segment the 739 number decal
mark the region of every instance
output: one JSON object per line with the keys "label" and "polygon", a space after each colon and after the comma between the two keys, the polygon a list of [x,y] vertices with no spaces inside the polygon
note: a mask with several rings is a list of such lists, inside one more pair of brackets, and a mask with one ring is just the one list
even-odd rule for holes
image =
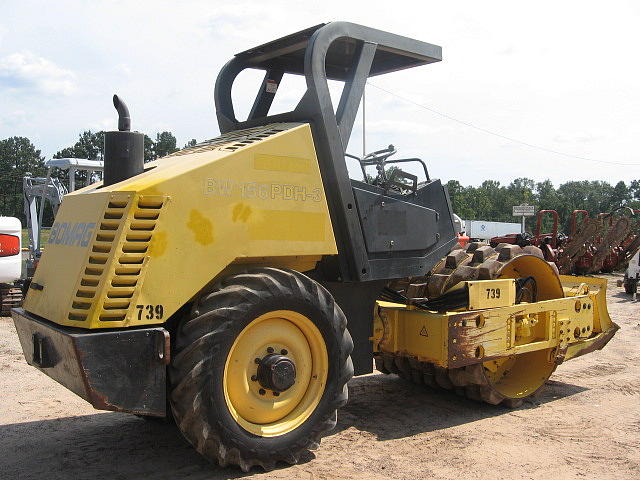
{"label": "739 number decal", "polygon": [[159,304],[160,305],[135,305],[138,310],[138,320],[142,320],[144,314],[144,319],[150,320],[155,319],[159,320],[163,318],[164,314],[164,310],[163,305]]}
{"label": "739 number decal", "polygon": [[486,289],[487,295],[486,299],[499,299],[501,294],[500,289],[501,288],[488,288]]}

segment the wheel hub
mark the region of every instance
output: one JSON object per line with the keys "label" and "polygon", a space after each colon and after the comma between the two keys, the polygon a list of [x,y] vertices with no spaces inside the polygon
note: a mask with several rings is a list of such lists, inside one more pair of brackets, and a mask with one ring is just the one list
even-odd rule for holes
{"label": "wheel hub", "polygon": [[261,359],[257,372],[257,379],[259,383],[263,388],[277,392],[284,392],[295,384],[296,374],[296,370],[295,365],[291,359],[281,354],[269,354]]}

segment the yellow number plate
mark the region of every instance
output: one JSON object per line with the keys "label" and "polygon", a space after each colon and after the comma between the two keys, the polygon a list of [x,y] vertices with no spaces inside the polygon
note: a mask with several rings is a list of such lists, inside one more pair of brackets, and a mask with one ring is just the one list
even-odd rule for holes
{"label": "yellow number plate", "polygon": [[508,306],[514,305],[515,301],[516,290],[515,285],[515,280],[511,279],[504,279],[502,280],[482,280],[466,282],[469,293],[469,310],[474,310]]}

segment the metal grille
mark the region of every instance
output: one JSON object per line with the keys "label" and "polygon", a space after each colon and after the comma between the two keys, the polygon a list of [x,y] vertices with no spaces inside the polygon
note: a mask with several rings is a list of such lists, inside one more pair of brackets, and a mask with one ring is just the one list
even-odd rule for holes
{"label": "metal grille", "polygon": [[224,151],[235,151],[243,147],[247,146],[281,132],[290,129],[298,124],[283,123],[281,124],[272,124],[264,126],[235,131],[227,133],[213,139],[207,140],[196,145],[179,151],[168,156],[179,156],[194,153],[200,153],[217,149]]}
{"label": "metal grille", "polygon": [[101,281],[105,275],[105,271],[108,267],[107,263],[116,240],[116,234],[126,210],[128,202],[124,199],[122,200],[111,198],[98,225],[95,239],[90,248],[90,252],[87,261],[84,266],[79,286],[73,299],[68,316],[68,320],[86,321],[93,309],[97,292]]}
{"label": "metal grille", "polygon": [[123,235],[123,240],[114,260],[114,267],[113,272],[106,287],[106,292],[99,317],[99,321],[124,321],[129,310],[132,306],[140,286],[140,280],[147,258],[147,254],[164,200],[163,196],[145,196],[139,197],[130,214],[130,221]]}
{"label": "metal grille", "polygon": [[140,278],[147,262],[147,255],[161,210],[165,201],[164,196],[141,196],[130,206],[128,197],[120,199],[111,198],[98,225],[95,239],[91,246],[79,285],[73,299],[68,315],[69,320],[84,321],[97,318],[100,322],[112,322],[125,321],[128,313],[135,304],[135,300],[140,289]]}

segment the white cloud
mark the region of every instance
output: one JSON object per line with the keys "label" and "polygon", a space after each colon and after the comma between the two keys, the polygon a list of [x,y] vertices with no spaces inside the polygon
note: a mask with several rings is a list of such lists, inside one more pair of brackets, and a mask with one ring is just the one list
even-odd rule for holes
{"label": "white cloud", "polygon": [[105,118],[91,122],[88,126],[89,129],[93,131],[101,131],[113,130],[116,126],[117,121],[114,116],[109,118]]}
{"label": "white cloud", "polygon": [[12,111],[7,112],[3,112],[0,116],[0,125],[5,125],[8,127],[15,127],[24,124],[27,120],[27,113],[23,110],[20,109]]}
{"label": "white cloud", "polygon": [[118,64],[115,69],[116,73],[121,74],[126,76],[130,76],[132,74],[132,70],[130,66],[126,64]]}
{"label": "white cloud", "polygon": [[12,53],[0,59],[0,82],[11,89],[35,89],[44,93],[53,94],[71,95],[76,89],[75,73],[60,67],[54,63],[29,51]]}

